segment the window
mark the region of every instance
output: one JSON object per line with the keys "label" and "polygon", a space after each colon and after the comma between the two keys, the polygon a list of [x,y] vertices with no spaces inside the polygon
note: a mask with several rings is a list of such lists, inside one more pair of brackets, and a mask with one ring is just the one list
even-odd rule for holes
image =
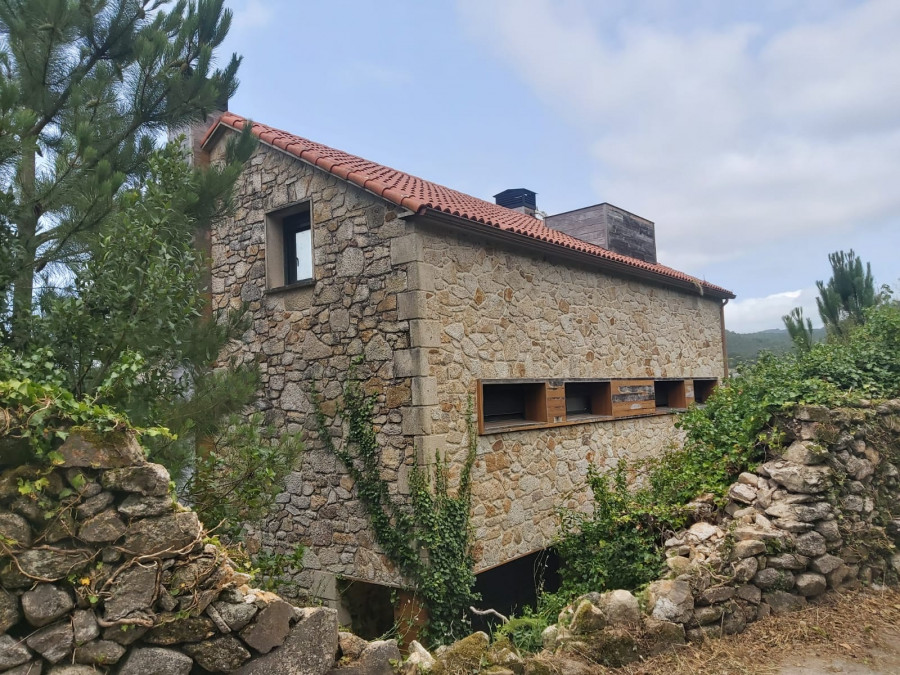
{"label": "window", "polygon": [[282,222],[284,259],[285,270],[284,275],[285,285],[312,278],[313,274],[312,245],[309,211],[285,217]]}
{"label": "window", "polygon": [[520,428],[545,428],[658,415],[669,415],[687,408],[696,395],[698,403],[704,403],[718,381],[714,379],[687,380],[686,379],[620,379],[598,380],[579,379],[515,380],[479,380],[477,403],[479,434],[486,434],[510,431]]}
{"label": "window", "polygon": [[694,399],[697,404],[704,404],[718,384],[718,380],[714,379],[696,379],[693,381],[694,395]]}
{"label": "window", "polygon": [[567,420],[587,415],[595,416],[600,415],[608,416],[612,414],[610,382],[566,382],[565,387],[565,403]]}
{"label": "window", "polygon": [[311,212],[309,202],[266,215],[266,265],[267,287],[273,289],[299,284],[314,279],[314,264],[311,219]]}
{"label": "window", "polygon": [[657,380],[654,385],[655,391],[655,406],[657,409],[664,408],[687,408],[685,380]]}
{"label": "window", "polygon": [[512,424],[547,421],[545,384],[541,382],[498,383],[483,383],[481,391],[481,421],[484,428],[504,426]]}

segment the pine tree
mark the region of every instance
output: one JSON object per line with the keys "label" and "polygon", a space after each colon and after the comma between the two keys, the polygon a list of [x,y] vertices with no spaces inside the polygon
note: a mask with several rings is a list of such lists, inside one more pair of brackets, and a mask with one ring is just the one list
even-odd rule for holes
{"label": "pine tree", "polygon": [[864,269],[862,262],[852,249],[847,253],[838,251],[828,255],[832,270],[832,275],[827,284],[821,281],[816,282],[819,293],[817,300],[818,310],[828,335],[839,339],[847,336],[851,327],[865,323],[865,310],[878,304],[881,297],[876,291],[870,263],[866,264]]}
{"label": "pine tree", "polygon": [[[206,261],[194,245],[195,238],[228,211],[234,183],[256,143],[248,131],[234,139],[221,166],[189,167],[177,143],[161,149],[158,143],[166,129],[183,128],[222,107],[235,90],[239,58],[233,55],[222,70],[213,69],[214,52],[226,36],[232,17],[219,0],[0,0],[0,337],[1,363],[40,364],[30,378],[46,377],[80,397],[114,406],[139,426],[166,426],[179,437],[173,441],[145,438],[154,459],[167,465],[174,477],[188,464],[204,469],[203,480],[191,489],[196,504],[217,503],[217,515],[246,516],[248,494],[259,509],[296,456],[299,441],[288,434],[273,442],[257,421],[236,418],[256,393],[259,377],[254,367],[217,367],[216,360],[225,342],[240,332],[240,315],[212,317],[205,292]],[[203,494],[203,488],[239,482],[242,487],[232,498]],[[194,443],[209,439],[210,450],[197,461]]]}
{"label": "pine tree", "polygon": [[0,260],[0,315],[5,339],[22,348],[30,342],[35,305],[41,289],[86,255],[85,240],[98,231],[115,210],[119,191],[145,177],[158,135],[167,128],[181,126],[201,118],[223,104],[235,89],[239,57],[232,55],[224,69],[213,69],[213,53],[226,36],[232,16],[220,0],[181,0],[166,8],[162,0],[0,0],[0,168],[0,241],[5,255]]}
{"label": "pine tree", "polygon": [[[816,281],[819,295],[816,299],[819,314],[825,327],[827,340],[842,340],[847,338],[852,328],[865,323],[867,309],[889,301],[891,296],[890,288],[885,286],[877,293],[869,262],[864,265],[852,249],[848,252],[838,251],[828,255],[833,274],[828,282]],[[809,350],[813,343],[812,321],[804,316],[802,308],[794,308],[791,313],[782,317],[785,326],[796,347],[802,351]]]}
{"label": "pine tree", "polygon": [[788,315],[784,315],[782,319],[793,343],[801,351],[807,351],[813,346],[813,329],[811,319],[804,317],[803,309],[800,307],[795,307]]}

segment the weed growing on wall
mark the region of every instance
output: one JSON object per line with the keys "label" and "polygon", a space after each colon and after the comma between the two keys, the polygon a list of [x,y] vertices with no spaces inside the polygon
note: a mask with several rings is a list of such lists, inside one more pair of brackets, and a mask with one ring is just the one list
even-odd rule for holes
{"label": "weed growing on wall", "polygon": [[[572,532],[560,542],[563,588],[571,593],[637,587],[656,578],[663,561],[662,542],[673,531],[685,525],[690,514],[688,503],[707,492],[722,498],[739,474],[765,459],[766,452],[780,442],[770,427],[773,416],[800,404],[845,405],[861,398],[886,398],[900,396],[900,306],[884,305],[868,310],[866,323],[853,328],[847,339],[814,345],[807,351],[779,356],[765,355],[717,388],[704,407],[696,406],[681,415],[676,424],[687,433],[683,447],[656,458],[630,463],[622,462],[610,476],[592,471],[588,479],[594,498],[593,515],[563,511],[563,531]],[[637,477],[636,487],[629,487],[627,478]]]}
{"label": "weed growing on wall", "polygon": [[[149,437],[173,439],[174,435],[164,427],[135,428],[121,411],[97,402],[107,389],[141,377],[142,360],[136,355],[116,363],[93,395],[76,395],[66,384],[65,376],[48,350],[39,348],[24,356],[0,347],[0,467],[20,464],[51,465],[62,458],[57,450],[74,427],[83,435],[92,432],[135,431],[145,440]],[[225,536],[229,545],[237,541],[243,524],[262,516],[271,504],[285,475],[292,470],[303,447],[298,434],[277,434],[275,429],[265,427],[260,416],[254,415],[247,419],[231,416],[216,435],[207,438],[201,452],[192,458],[192,474],[180,493],[208,526]]]}
{"label": "weed growing on wall", "polygon": [[243,523],[255,521],[262,517],[273,503],[285,477],[294,467],[304,448],[298,433],[279,433],[275,428],[263,424],[262,415],[257,413],[246,419],[233,415],[218,433],[207,439],[205,446],[195,459],[193,472],[180,492],[207,525],[226,537],[228,542],[239,541]]}
{"label": "weed growing on wall", "polygon": [[471,470],[475,459],[476,439],[472,401],[467,411],[468,449],[455,493],[450,491],[447,458],[437,455],[432,470],[412,469],[410,479],[410,498],[407,504],[390,493],[387,482],[381,477],[381,453],[373,421],[377,395],[365,393],[352,370],[344,390],[343,402],[338,412],[346,424],[347,434],[345,443],[335,443],[316,391],[312,395],[319,434],[327,449],[340,459],[355,482],[355,488],[366,509],[376,540],[387,556],[410,581],[428,611],[428,621],[424,638],[432,644],[444,643],[463,635],[468,623],[465,617],[467,607],[476,600],[469,519],[471,504]]}
{"label": "weed growing on wall", "polygon": [[[78,426],[92,431],[101,432],[132,429],[126,415],[107,406],[98,404],[95,397],[75,395],[63,385],[64,376],[54,364],[52,354],[41,348],[25,356],[0,347],[0,435],[4,440],[4,454],[8,453],[7,462],[47,464],[59,458],[55,450],[65,439],[71,427]],[[131,369],[131,364],[121,363],[107,376],[114,379],[120,375],[120,369]],[[166,434],[166,430],[158,428],[137,430],[152,435]]]}

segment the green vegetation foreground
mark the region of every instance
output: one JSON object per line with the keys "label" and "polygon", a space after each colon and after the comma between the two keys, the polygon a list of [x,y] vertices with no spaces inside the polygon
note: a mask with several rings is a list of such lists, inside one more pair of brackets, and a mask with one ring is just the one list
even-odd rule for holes
{"label": "green vegetation foreground", "polygon": [[[683,526],[695,508],[688,503],[707,494],[721,498],[741,472],[764,460],[768,448],[778,447],[779,439],[771,434],[771,418],[800,404],[852,405],[855,400],[900,397],[900,307],[895,303],[885,303],[865,311],[865,322],[852,327],[845,338],[812,345],[809,349],[779,356],[767,355],[721,385],[704,407],[695,407],[683,414],[678,424],[687,433],[684,447],[659,458],[633,463],[622,462],[611,476],[593,472],[588,478],[594,494],[594,515],[588,516],[573,512],[563,512],[564,530],[578,532],[559,542],[564,562],[562,569],[564,592],[575,593],[622,588],[634,589],[657,577],[663,561],[661,542],[673,531]],[[628,488],[633,478],[638,478],[638,489]]]}

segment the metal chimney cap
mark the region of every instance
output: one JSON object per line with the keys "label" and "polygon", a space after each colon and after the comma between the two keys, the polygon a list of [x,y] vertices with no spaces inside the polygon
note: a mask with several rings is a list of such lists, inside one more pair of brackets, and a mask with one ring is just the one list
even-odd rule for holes
{"label": "metal chimney cap", "polygon": [[524,207],[532,210],[536,210],[536,193],[530,190],[523,188],[508,189],[494,195],[495,201],[497,205],[512,209]]}

